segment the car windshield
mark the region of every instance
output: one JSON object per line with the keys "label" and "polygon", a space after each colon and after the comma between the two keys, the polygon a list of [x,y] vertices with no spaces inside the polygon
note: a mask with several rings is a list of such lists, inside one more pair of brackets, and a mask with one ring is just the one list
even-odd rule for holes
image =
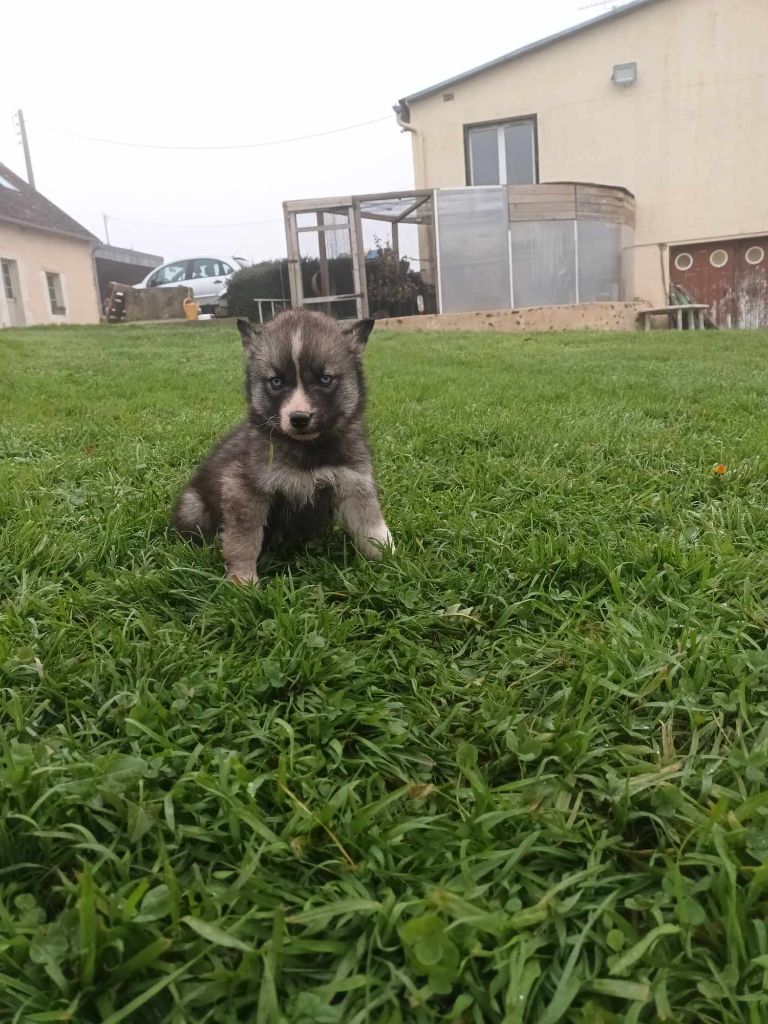
{"label": "car windshield", "polygon": [[235,262],[239,264],[241,268],[244,268],[248,266],[248,264],[246,260],[240,257],[234,257]]}

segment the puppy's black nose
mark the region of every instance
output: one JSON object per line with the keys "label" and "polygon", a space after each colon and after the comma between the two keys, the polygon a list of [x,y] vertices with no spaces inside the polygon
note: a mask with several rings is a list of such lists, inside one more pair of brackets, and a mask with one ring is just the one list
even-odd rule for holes
{"label": "puppy's black nose", "polygon": [[311,413],[300,411],[298,412],[291,413],[289,418],[291,426],[300,430],[306,428],[310,421],[311,417]]}

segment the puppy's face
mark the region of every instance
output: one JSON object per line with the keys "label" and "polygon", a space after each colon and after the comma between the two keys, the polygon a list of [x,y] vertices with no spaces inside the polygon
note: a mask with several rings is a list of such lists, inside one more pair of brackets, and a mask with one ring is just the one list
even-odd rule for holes
{"label": "puppy's face", "polygon": [[281,314],[260,330],[239,319],[238,325],[247,358],[247,392],[249,404],[258,422],[271,432],[278,432],[298,442],[310,442],[325,434],[339,431],[363,410],[364,396],[361,355],[373,326],[373,320],[340,323],[322,314],[303,310],[293,310]]}

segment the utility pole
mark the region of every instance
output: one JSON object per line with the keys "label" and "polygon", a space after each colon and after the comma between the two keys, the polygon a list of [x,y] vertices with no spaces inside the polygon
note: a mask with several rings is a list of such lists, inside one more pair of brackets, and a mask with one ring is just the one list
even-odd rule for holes
{"label": "utility pole", "polygon": [[110,245],[109,233],[108,222],[108,216],[104,212],[103,216],[103,220],[105,237],[106,244]]}
{"label": "utility pole", "polygon": [[35,188],[35,182],[24,118],[23,112],[20,108],[17,112],[17,118],[19,130],[25,158],[28,182],[32,188]]}

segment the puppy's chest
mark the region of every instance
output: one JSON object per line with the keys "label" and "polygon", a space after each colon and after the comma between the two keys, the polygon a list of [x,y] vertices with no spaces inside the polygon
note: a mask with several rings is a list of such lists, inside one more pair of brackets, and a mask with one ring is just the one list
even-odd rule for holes
{"label": "puppy's chest", "polygon": [[271,545],[293,545],[323,537],[330,528],[333,516],[333,505],[332,492],[328,486],[318,487],[309,503],[299,505],[286,499],[281,493],[273,495],[266,523],[265,542]]}
{"label": "puppy's chest", "polygon": [[343,468],[325,467],[304,470],[290,467],[273,465],[268,472],[265,481],[267,489],[272,497],[289,506],[299,509],[326,500],[330,502],[335,494],[348,484],[351,471]]}
{"label": "puppy's chest", "polygon": [[304,471],[280,467],[270,473],[268,484],[271,499],[265,541],[271,544],[283,544],[292,545],[321,537],[328,531],[332,520],[334,495],[339,488],[338,472],[329,469]]}

